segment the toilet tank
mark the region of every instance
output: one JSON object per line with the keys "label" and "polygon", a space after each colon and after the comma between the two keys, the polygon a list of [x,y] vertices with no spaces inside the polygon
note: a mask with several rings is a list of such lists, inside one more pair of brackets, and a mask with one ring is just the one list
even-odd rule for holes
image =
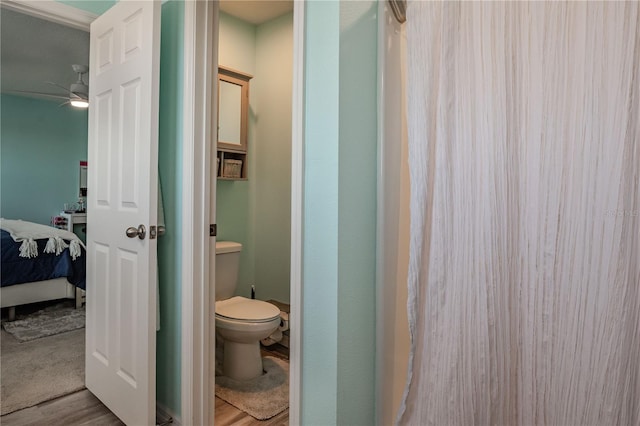
{"label": "toilet tank", "polygon": [[238,278],[240,259],[240,255],[242,247],[240,243],[229,241],[217,241],[216,246],[215,300],[223,300],[233,297],[235,292]]}

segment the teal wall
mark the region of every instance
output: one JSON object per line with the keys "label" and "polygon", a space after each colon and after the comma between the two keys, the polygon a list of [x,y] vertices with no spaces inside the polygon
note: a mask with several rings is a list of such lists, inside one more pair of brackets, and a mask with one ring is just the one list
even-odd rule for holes
{"label": "teal wall", "polygon": [[72,203],[78,201],[79,181],[79,162],[87,160],[87,147],[88,115],[86,110],[79,110],[68,106],[59,107],[60,101],[43,100],[3,94],[0,98],[0,216],[10,219],[21,219],[43,224],[49,224],[51,217],[59,213],[63,208],[64,203]]}
{"label": "teal wall", "polygon": [[157,401],[179,417],[181,410],[181,246],[180,229],[182,220],[181,213],[182,160],[183,58],[184,3],[180,1],[167,1],[162,8],[160,81],[159,176],[162,184],[166,229],[166,234],[158,240],[158,262],[160,282],[160,314],[161,328],[157,335]]}
{"label": "teal wall", "polygon": [[58,2],[80,9],[99,15],[103,13],[115,4],[117,0],[57,0]]}
{"label": "teal wall", "polygon": [[306,2],[305,138],[304,213],[302,372],[302,423],[308,425],[342,424],[347,425],[370,425],[375,423],[375,272],[377,123],[377,6],[375,1],[345,2]]}

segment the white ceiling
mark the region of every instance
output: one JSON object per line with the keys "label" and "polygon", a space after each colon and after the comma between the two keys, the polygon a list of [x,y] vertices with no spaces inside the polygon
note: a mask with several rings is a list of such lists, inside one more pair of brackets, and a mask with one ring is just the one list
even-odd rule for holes
{"label": "white ceiling", "polygon": [[[64,94],[63,90],[46,83],[52,81],[66,87],[76,81],[77,76],[71,68],[72,64],[89,64],[89,33],[6,9],[0,7],[0,91],[7,93],[14,90],[41,92],[52,94]],[[293,10],[293,0],[224,0],[219,2],[221,10],[244,21],[257,25],[287,13]],[[88,75],[83,78],[88,82]]]}
{"label": "white ceiling", "polygon": [[[68,88],[78,78],[71,68],[71,64],[82,64],[87,65],[89,61],[89,33],[2,8],[0,12],[0,89],[4,93],[14,90],[20,90],[42,92],[53,94],[65,94],[63,90],[46,83],[52,81]],[[89,79],[85,76],[85,83]]]}

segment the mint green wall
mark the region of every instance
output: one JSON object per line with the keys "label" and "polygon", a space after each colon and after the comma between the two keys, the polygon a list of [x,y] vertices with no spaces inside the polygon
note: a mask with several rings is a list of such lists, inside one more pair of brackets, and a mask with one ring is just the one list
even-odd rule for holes
{"label": "mint green wall", "polygon": [[[254,161],[255,139],[255,94],[250,84],[250,97],[248,139],[248,181],[218,181],[216,199],[216,221],[218,225],[218,240],[236,241],[243,245],[240,263],[240,269],[236,294],[249,298],[251,285],[256,283],[254,277],[254,237],[252,216],[254,211],[255,173]],[[220,13],[219,26],[219,65],[229,67],[252,75],[256,75],[256,31],[255,26],[224,13]],[[263,298],[259,288],[257,297]]]}
{"label": "mint green wall", "polygon": [[168,1],[162,7],[160,81],[159,142],[159,176],[162,184],[166,229],[166,234],[158,240],[158,262],[160,282],[160,314],[161,328],[157,335],[157,401],[179,417],[181,410],[181,247],[180,228],[181,224],[182,148],[183,70],[184,3],[180,1]]}
{"label": "mint green wall", "polygon": [[338,352],[338,273],[339,117],[339,70],[340,34],[339,29],[340,3],[335,1],[311,1],[306,3],[305,41],[306,47],[305,70],[304,210],[303,227],[303,299],[301,423],[307,425],[337,425]]}
{"label": "mint green wall", "polygon": [[338,266],[339,270],[338,315],[338,425],[374,425],[375,403],[375,368],[376,244],[377,103],[377,1],[347,1],[341,3],[340,61],[339,192]]}
{"label": "mint green wall", "polygon": [[375,1],[312,2],[306,2],[305,138],[303,291],[302,384],[302,423],[310,425],[332,424],[365,425],[375,424],[375,280],[377,100],[377,6]]}
{"label": "mint green wall", "polygon": [[0,185],[0,215],[5,218],[26,220],[49,225],[51,216],[58,214],[63,208],[64,203],[72,203],[78,201],[79,181],[79,162],[87,160],[87,147],[88,115],[86,110],[80,110],[67,106],[59,108],[60,101],[43,100],[3,94],[0,98],[0,154],[1,160]]}
{"label": "mint green wall", "polygon": [[253,217],[255,249],[255,279],[258,296],[263,299],[272,299],[287,303],[290,301],[291,179],[292,88],[293,76],[293,15],[290,13],[257,26],[256,35],[256,74],[252,82],[252,89],[255,94],[257,113],[255,132],[256,141],[251,163],[255,170],[254,213]]}
{"label": "mint green wall", "polygon": [[221,12],[220,23],[219,64],[254,75],[250,85],[250,106],[248,146],[248,181],[217,181],[217,205],[216,209],[219,240],[233,240],[243,244],[239,277],[236,294],[249,297],[251,284],[255,285],[258,298],[289,302],[290,248],[290,182],[291,138],[292,42],[292,13],[256,26]]}
{"label": "mint green wall", "polygon": [[99,15],[103,13],[115,4],[117,0],[57,0],[58,2],[80,9]]}
{"label": "mint green wall", "polygon": [[255,75],[256,59],[256,26],[241,20],[224,12],[220,12],[219,17],[219,64],[228,67],[250,74]]}

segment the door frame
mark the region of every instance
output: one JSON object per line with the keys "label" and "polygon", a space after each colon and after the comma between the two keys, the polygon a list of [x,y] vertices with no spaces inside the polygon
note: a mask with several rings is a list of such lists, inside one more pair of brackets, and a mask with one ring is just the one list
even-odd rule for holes
{"label": "door frame", "polygon": [[98,15],[57,2],[53,0],[40,0],[36,2],[27,0],[2,0],[2,7],[11,10],[39,18],[54,22],[65,26],[89,32],[91,22],[96,19]]}
{"label": "door frame", "polygon": [[[182,246],[182,365],[181,402],[182,424],[213,424],[214,415],[213,392],[209,384],[213,382],[214,342],[210,342],[211,314],[209,299],[211,292],[215,292],[215,283],[209,287],[209,260],[211,252],[215,250],[215,240],[209,237],[210,218],[215,216],[215,199],[211,199],[211,168],[213,151],[209,143],[215,123],[214,114],[217,102],[212,102],[217,90],[218,25],[218,1],[184,2],[184,76],[183,121]],[[290,343],[290,363],[289,424],[300,424],[301,356],[302,316],[302,242],[304,146],[303,120],[304,114],[304,29],[305,1],[295,1],[293,17],[294,52],[293,57],[291,212]]]}
{"label": "door frame", "polygon": [[[185,425],[194,424],[212,424],[214,404],[210,404],[209,381],[202,378],[209,377],[209,360],[212,353],[209,347],[209,292],[209,247],[211,243],[208,234],[209,214],[212,209],[210,197],[210,149],[208,142],[212,126],[213,96],[204,96],[214,90],[212,69],[217,69],[218,32],[214,31],[218,18],[218,2],[208,1],[184,1],[183,139],[182,222],[182,291],[181,404],[181,423]],[[294,1],[294,30],[292,125],[291,227],[291,258],[290,369],[289,424],[300,424],[300,395],[302,383],[301,364],[302,308],[302,242],[304,146],[304,31],[305,1]],[[52,0],[31,1],[24,0],[3,0],[2,7],[45,19],[89,32],[91,22],[99,16]]]}

